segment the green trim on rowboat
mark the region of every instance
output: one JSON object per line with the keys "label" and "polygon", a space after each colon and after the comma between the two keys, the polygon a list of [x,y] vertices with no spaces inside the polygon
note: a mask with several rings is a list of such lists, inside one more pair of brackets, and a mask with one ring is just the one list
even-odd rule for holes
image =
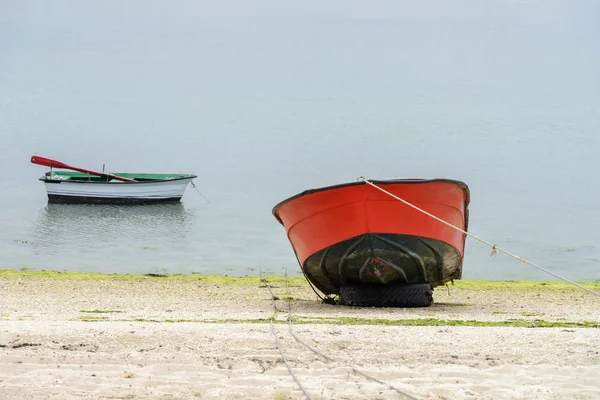
{"label": "green trim on rowboat", "polygon": [[[106,172],[114,175],[139,181],[157,181],[177,179],[192,177],[196,177],[192,174],[166,174],[144,173],[130,173]],[[53,171],[52,175],[63,179],[61,180],[86,181],[90,180],[93,181],[105,181],[107,178],[81,172],[69,171]],[[48,178],[51,175],[49,171],[44,175]]]}

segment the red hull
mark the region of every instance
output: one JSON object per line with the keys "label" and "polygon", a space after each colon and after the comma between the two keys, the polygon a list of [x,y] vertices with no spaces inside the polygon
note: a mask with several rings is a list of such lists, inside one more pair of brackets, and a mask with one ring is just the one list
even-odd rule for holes
{"label": "red hull", "polygon": [[[375,234],[387,237],[417,238],[428,243],[442,243],[443,250],[437,252],[439,268],[446,269],[435,279],[407,276],[403,271],[390,280],[402,280],[409,282],[428,280],[433,284],[441,284],[450,278],[460,278],[465,244],[465,235],[363,182],[358,182],[307,191],[284,201],[274,207],[273,214],[285,228],[290,242],[305,273],[307,260],[312,256],[342,242]],[[463,230],[467,230],[468,218],[469,190],[466,184],[458,181],[437,179],[433,180],[404,180],[372,181],[377,186],[391,193]],[[337,286],[345,284],[345,276],[336,277],[337,272],[329,273],[325,271],[324,283],[318,286],[326,292],[335,292]],[[441,265],[446,247],[456,249],[456,257],[461,260],[454,266]],[[414,251],[406,248],[408,242],[402,239],[404,251],[412,257]],[[349,278],[355,282],[361,278]]]}

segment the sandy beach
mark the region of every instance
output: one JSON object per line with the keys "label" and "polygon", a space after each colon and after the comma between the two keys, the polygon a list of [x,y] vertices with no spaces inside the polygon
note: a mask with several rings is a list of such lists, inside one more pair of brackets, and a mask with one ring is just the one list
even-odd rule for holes
{"label": "sandy beach", "polygon": [[[402,399],[600,399],[600,298],[565,284],[466,282],[435,290],[433,307],[409,309],[383,308],[359,308],[322,304],[304,279],[267,278],[268,286],[256,278],[110,276],[77,274],[4,272],[0,276],[0,399],[182,399],[205,398],[234,399]],[[598,292],[599,284],[587,286]],[[320,355],[305,347],[301,342],[318,351]]]}

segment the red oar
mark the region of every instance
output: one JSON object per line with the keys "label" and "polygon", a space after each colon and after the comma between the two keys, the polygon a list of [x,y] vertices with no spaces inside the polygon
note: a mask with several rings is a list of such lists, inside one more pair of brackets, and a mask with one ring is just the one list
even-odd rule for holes
{"label": "red oar", "polygon": [[46,166],[52,168],[57,168],[68,169],[77,171],[87,173],[98,176],[107,176],[117,180],[128,182],[138,182],[135,180],[131,179],[114,175],[114,174],[99,172],[95,171],[72,166],[62,163],[62,162],[38,156],[31,156],[31,162],[35,164]]}

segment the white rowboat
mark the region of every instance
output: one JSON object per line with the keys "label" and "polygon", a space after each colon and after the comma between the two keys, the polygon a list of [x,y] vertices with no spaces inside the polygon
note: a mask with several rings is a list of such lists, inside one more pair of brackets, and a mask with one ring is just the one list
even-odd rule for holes
{"label": "white rowboat", "polygon": [[138,182],[127,182],[112,180],[102,181],[100,177],[91,177],[84,173],[60,172],[53,172],[52,174],[48,173],[40,179],[45,185],[49,201],[57,203],[146,203],[180,201],[188,185],[197,176],[190,174],[185,175],[177,174],[140,174],[122,173],[116,175],[133,178]]}
{"label": "white rowboat", "polygon": [[[37,156],[33,156],[31,160],[33,163],[50,167],[50,171],[39,179],[44,182],[49,202],[58,203],[106,203],[129,204],[167,202],[180,201],[187,187],[197,175],[190,174],[161,174],[139,173],[111,173],[99,172],[71,166],[57,161]],[[76,171],[53,171],[53,168],[61,168],[70,169]]]}

